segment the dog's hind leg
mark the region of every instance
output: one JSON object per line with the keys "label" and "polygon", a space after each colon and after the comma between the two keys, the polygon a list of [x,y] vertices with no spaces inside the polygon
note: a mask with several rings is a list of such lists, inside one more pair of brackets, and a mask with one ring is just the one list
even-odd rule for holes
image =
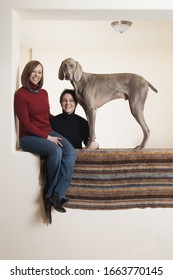
{"label": "dog's hind leg", "polygon": [[141,150],[144,148],[147,142],[150,135],[150,131],[145,121],[143,112],[144,106],[144,104],[140,105],[142,104],[135,105],[131,104],[129,100],[129,102],[131,111],[132,114],[141,127],[143,132],[143,139],[140,145],[139,145],[134,148],[136,151]]}

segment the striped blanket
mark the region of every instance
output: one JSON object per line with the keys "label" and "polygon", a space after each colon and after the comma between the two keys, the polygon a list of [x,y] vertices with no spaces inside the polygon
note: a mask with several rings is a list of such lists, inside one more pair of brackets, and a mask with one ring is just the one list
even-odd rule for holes
{"label": "striped blanket", "polygon": [[[68,208],[95,210],[110,209],[121,209],[153,207],[173,207],[173,149],[145,149],[142,151],[136,151],[128,149],[100,149],[91,151],[83,150],[77,150],[77,158],[71,183],[67,193],[69,200]],[[47,186],[47,182],[46,161],[41,159],[40,181],[43,191]]]}
{"label": "striped blanket", "polygon": [[72,181],[69,189],[67,195],[70,200],[68,206],[69,208],[90,209],[120,209],[152,207],[173,207],[173,150],[169,149],[144,149],[146,150],[136,152],[129,149],[101,149],[94,151],[79,151],[78,153]]}

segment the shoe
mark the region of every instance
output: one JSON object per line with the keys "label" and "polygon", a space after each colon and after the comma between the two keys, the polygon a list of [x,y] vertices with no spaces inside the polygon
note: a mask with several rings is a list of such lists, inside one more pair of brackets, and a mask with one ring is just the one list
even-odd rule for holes
{"label": "shoe", "polygon": [[66,209],[62,207],[62,198],[56,195],[54,195],[50,198],[50,202],[51,204],[55,209],[56,210],[59,212],[64,213],[66,212]]}
{"label": "shoe", "polygon": [[66,206],[68,204],[69,200],[69,199],[66,198],[62,198],[61,201],[61,205]]}
{"label": "shoe", "polygon": [[54,206],[54,209],[59,212],[64,213],[66,212],[66,209],[61,206],[57,205],[58,206]]}

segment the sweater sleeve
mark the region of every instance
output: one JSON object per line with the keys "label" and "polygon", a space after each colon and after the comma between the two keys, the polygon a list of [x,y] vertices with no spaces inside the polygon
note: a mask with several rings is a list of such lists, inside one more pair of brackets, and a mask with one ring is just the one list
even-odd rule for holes
{"label": "sweater sleeve", "polygon": [[17,116],[19,120],[20,124],[20,125],[22,128],[27,134],[39,136],[45,138],[49,137],[48,136],[48,132],[40,129],[30,121],[28,109],[27,104],[27,100],[23,98],[24,97],[20,94],[15,93],[14,100],[14,109]]}

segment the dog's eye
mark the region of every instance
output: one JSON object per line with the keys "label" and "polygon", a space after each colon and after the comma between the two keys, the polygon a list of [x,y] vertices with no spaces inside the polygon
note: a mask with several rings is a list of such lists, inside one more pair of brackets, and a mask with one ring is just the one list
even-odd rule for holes
{"label": "dog's eye", "polygon": [[74,64],[72,64],[71,63],[70,68],[74,68]]}

